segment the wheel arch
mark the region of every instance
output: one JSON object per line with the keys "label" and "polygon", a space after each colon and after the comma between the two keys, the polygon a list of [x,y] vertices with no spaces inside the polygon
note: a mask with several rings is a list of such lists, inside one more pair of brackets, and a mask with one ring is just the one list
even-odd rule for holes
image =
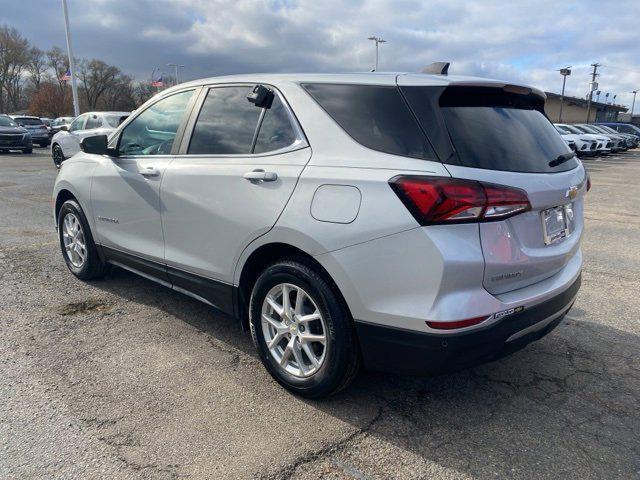
{"label": "wheel arch", "polygon": [[294,259],[312,268],[323,277],[351,315],[349,307],[339,287],[327,269],[310,254],[298,247],[286,242],[274,241],[257,246],[246,258],[239,269],[239,274],[236,291],[235,306],[237,315],[240,320],[243,330],[248,330],[249,321],[248,310],[248,305],[252,289],[261,273],[268,265],[285,258]]}

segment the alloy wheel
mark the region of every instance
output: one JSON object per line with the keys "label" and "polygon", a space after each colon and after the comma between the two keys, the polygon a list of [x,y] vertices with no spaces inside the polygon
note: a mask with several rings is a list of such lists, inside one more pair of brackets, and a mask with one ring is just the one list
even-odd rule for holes
{"label": "alloy wheel", "polygon": [[327,343],[327,326],[322,314],[309,294],[299,286],[287,283],[275,285],[268,293],[263,302],[261,313],[261,322],[264,339],[270,354],[279,366],[288,373],[299,378],[306,378],[316,373],[321,367],[326,357]]}
{"label": "alloy wheel", "polygon": [[63,221],[62,233],[66,256],[73,266],[77,268],[82,268],[87,258],[87,250],[85,238],[82,226],[77,216],[72,213],[67,213]]}

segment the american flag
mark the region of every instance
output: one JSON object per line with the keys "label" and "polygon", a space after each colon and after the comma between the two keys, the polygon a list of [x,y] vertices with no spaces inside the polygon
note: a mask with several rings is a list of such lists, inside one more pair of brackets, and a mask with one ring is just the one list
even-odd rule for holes
{"label": "american flag", "polygon": [[163,85],[163,79],[162,75],[155,80],[152,79],[151,86],[156,87],[162,87]]}
{"label": "american flag", "polygon": [[67,81],[71,80],[71,75],[70,68],[68,68],[65,74],[60,77],[60,80],[63,81]]}

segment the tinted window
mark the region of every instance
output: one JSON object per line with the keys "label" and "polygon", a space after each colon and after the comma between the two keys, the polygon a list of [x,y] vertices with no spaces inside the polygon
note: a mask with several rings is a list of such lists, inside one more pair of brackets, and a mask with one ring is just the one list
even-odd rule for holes
{"label": "tinted window", "polygon": [[85,127],[85,129],[94,129],[102,127],[102,122],[100,118],[96,115],[90,115],[87,120]]}
{"label": "tinted window", "polygon": [[[449,87],[440,95],[439,108],[445,122],[448,133],[457,155],[444,162],[469,167],[506,171],[538,173],[563,171],[575,168],[578,164],[575,159],[566,161],[555,167],[550,167],[549,162],[571,151],[552,124],[540,110],[544,106],[541,98],[528,92],[524,93],[507,92],[501,88],[473,87]],[[429,87],[409,87],[407,97],[410,104],[430,101]]]}
{"label": "tinted window", "polygon": [[292,144],[296,139],[296,135],[289,118],[286,108],[277,95],[274,98],[271,108],[266,111],[262,122],[260,128],[255,146],[254,153],[260,153],[272,151],[284,148]]}
{"label": "tinted window", "polygon": [[27,125],[28,126],[36,126],[43,125],[43,122],[38,118],[32,118],[19,117],[15,118],[15,120],[19,125],[23,126]]}
{"label": "tinted window", "polygon": [[252,87],[244,86],[240,87],[223,87],[210,89],[204,102],[195,125],[188,151],[189,154],[250,154],[252,143],[261,109],[257,108],[247,100],[247,95],[252,92]]}
{"label": "tinted window", "polygon": [[415,158],[434,159],[435,155],[397,88],[390,86],[320,84],[306,84],[302,85],[328,114],[356,141],[369,148],[388,153]]}
{"label": "tinted window", "polygon": [[119,151],[126,155],[165,155],[171,152],[176,133],[183,118],[190,99],[193,94],[192,90],[169,96],[157,102],[138,115],[122,132],[119,143]]}
{"label": "tinted window", "polygon": [[18,126],[11,118],[4,116],[0,116],[0,126],[10,127],[14,127]]}

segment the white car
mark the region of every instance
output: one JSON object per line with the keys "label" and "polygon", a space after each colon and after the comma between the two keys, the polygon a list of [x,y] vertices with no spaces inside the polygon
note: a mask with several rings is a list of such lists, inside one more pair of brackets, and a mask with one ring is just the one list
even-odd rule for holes
{"label": "white car", "polygon": [[59,168],[62,162],[80,151],[80,142],[84,137],[103,134],[108,135],[114,131],[130,114],[130,112],[121,112],[113,111],[111,112],[88,112],[78,116],[72,121],[70,125],[62,125],[59,130],[53,137],[51,141],[51,151],[53,160],[56,167]]}
{"label": "white car", "polygon": [[613,144],[610,138],[603,135],[587,133],[573,125],[565,124],[555,124],[556,127],[574,134],[578,135],[582,138],[597,141],[596,148],[599,155],[608,154],[610,153]]}
{"label": "white car", "polygon": [[233,317],[252,335],[258,355],[268,372],[281,384],[304,397],[322,397],[348,386],[360,366],[416,374],[454,370],[502,356],[546,335],[561,322],[575,300],[581,279],[584,197],[589,187],[587,172],[544,114],[545,93],[534,88],[461,76],[384,73],[353,74],[259,74],[212,78],[180,84],[158,94],[137,110],[110,137],[99,135],[82,139],[82,152],[62,164],[53,191],[53,210],[63,257],[71,273],[83,280],[102,277],[113,264],[191,296]]}
{"label": "white car", "polygon": [[556,129],[579,157],[595,155],[598,153],[597,148],[598,143],[596,139],[586,138],[585,135],[574,134],[564,127],[556,124]]}

